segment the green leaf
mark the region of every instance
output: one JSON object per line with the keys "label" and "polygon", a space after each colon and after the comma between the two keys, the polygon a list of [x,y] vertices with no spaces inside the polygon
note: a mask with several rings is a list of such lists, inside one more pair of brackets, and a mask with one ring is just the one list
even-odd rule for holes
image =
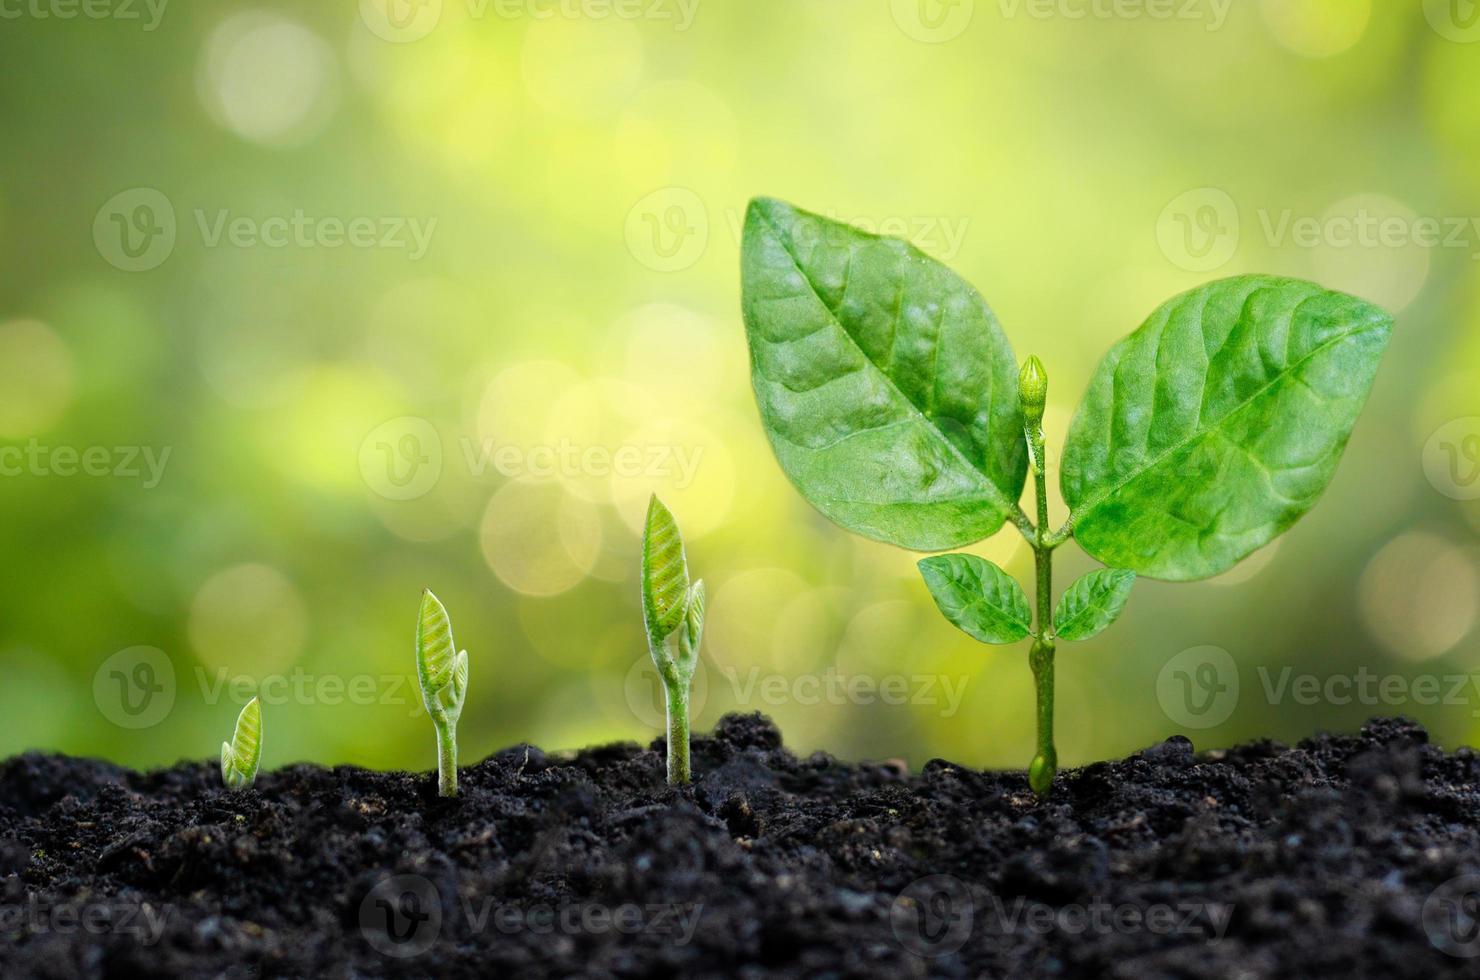
{"label": "green leaf", "polygon": [[1119,569],[1104,569],[1092,572],[1076,581],[1061,598],[1055,610],[1054,623],[1057,636],[1068,641],[1086,640],[1098,634],[1112,624],[1120,615],[1128,599],[1136,577],[1135,572]]}
{"label": "green leaf", "polygon": [[1070,427],[1062,464],[1062,486],[1076,537],[1083,549],[1106,565],[1166,580],[1193,580],[1220,574],[1294,524],[1315,502],[1331,480],[1391,334],[1392,317],[1369,303],[1310,283],[1267,276],[1248,276],[1206,284],[1165,304],[1144,325],[1113,348],[1099,368]]}
{"label": "green leaf", "polygon": [[261,748],[261,711],[259,699],[255,697],[243,707],[238,717],[231,742],[222,744],[221,765],[223,781],[227,788],[234,790],[249,788],[254,782],[258,772]]}
{"label": "green leaf", "polygon": [[706,595],[704,583],[702,579],[695,581],[689,593],[685,616],[685,629],[684,642],[687,654],[692,655],[697,653],[702,637],[704,626]]}
{"label": "green leaf", "polygon": [[985,643],[1006,644],[1024,639],[1031,631],[1031,614],[1027,597],[1017,582],[998,566],[977,556],[962,554],[932,556],[918,562],[918,567],[941,612],[952,623],[973,637]]}
{"label": "green leaf", "polygon": [[645,523],[642,562],[642,582],[644,615],[650,639],[657,644],[673,633],[684,622],[689,592],[689,576],[683,542],[675,520],[664,504],[654,495],[650,500]]}
{"label": "green leaf", "polygon": [[422,611],[416,621],[416,674],[422,684],[422,696],[429,714],[433,714],[438,705],[438,694],[453,681],[453,623],[439,599],[432,594],[431,588],[422,593]]}
{"label": "green leaf", "polygon": [[1017,404],[1017,364],[1001,327],[976,291],[949,269],[904,241],[869,234],[771,199],[755,199],[748,209],[742,242],[742,304],[751,353],[752,380],[765,430],[783,470],[806,498],[832,521],[867,537],[916,550],[937,551],[972,543],[995,533],[1015,509],[1026,475],[1026,451]]}

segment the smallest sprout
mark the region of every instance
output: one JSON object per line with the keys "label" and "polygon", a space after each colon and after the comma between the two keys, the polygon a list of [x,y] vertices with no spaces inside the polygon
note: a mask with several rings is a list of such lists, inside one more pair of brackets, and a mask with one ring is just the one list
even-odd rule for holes
{"label": "smallest sprout", "polygon": [[221,770],[224,785],[230,790],[237,791],[247,789],[253,785],[258,772],[261,751],[262,733],[261,710],[259,699],[255,697],[242,708],[237,720],[232,740],[222,743]]}

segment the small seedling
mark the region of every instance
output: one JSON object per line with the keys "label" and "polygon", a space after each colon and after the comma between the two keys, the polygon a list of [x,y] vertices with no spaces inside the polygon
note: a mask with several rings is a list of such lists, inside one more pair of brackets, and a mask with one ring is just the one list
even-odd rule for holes
{"label": "small seedling", "polygon": [[[690,585],[685,549],[679,530],[668,509],[654,495],[650,500],[645,524],[642,561],[642,602],[649,649],[665,691],[667,719],[667,780],[670,785],[687,785],[691,779],[690,756],[689,696],[704,625],[705,591],[702,579]],[[676,652],[671,640],[677,636]]]}
{"label": "small seedling", "polygon": [[417,671],[425,708],[437,731],[439,794],[444,797],[457,796],[457,762],[456,727],[465,700],[468,677],[467,651],[456,652],[449,617],[441,602],[427,589],[423,594],[416,634],[416,655]]}
{"label": "small seedling", "polygon": [[[753,385],[765,429],[784,472],[825,516],[855,533],[917,551],[940,552],[982,541],[1011,521],[1036,555],[1036,608],[1007,572],[976,555],[952,554],[923,559],[918,566],[939,608],[952,623],[982,642],[1001,644],[1033,638],[1028,660],[1036,678],[1038,741],[1028,780],[1040,798],[1049,794],[1057,764],[1053,736],[1055,642],[1090,639],[1119,617],[1136,576],[1184,582],[1221,574],[1289,528],[1313,506],[1333,476],[1391,335],[1392,317],[1369,303],[1307,282],[1254,274],[1210,283],[1170,300],[1106,355],[1069,427],[1059,472],[1069,520],[1055,532],[1049,528],[1043,419],[1049,379],[1037,357],[1019,367],[996,317],[969,283],[904,241],[865,233],[774,200],[756,199],[747,212],[742,245],[743,311],[750,345]],[[1052,606],[1052,553],[1071,537],[1106,567],[1077,582]],[[1036,522],[1019,505],[1029,469],[1034,477]]]}
{"label": "small seedling", "polygon": [[255,697],[244,706],[237,719],[231,742],[222,742],[221,757],[221,772],[224,785],[231,791],[249,789],[254,784],[258,771],[261,751],[262,733],[261,710],[259,699]]}

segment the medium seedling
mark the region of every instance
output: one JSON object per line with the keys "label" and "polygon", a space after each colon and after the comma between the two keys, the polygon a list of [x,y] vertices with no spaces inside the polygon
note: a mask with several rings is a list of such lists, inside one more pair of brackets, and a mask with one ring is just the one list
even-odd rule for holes
{"label": "medium seedling", "polygon": [[234,791],[248,789],[254,784],[258,771],[261,753],[262,733],[261,709],[259,699],[255,697],[244,706],[237,719],[231,742],[222,742],[221,755],[221,770],[223,782],[227,789]]}
{"label": "medium seedling", "polygon": [[649,649],[665,692],[667,724],[667,780],[670,785],[687,785],[691,780],[689,708],[690,685],[697,665],[705,612],[705,591],[702,579],[690,585],[685,549],[679,530],[669,510],[654,495],[650,500],[645,523],[642,562],[642,602]]}
{"label": "medium seedling", "polygon": [[[1253,275],[1208,283],[1169,301],[1106,355],[1070,425],[1060,467],[1060,486],[1071,513],[1059,530],[1049,530],[1043,415],[1049,384],[1037,357],[1019,367],[998,321],[976,291],[952,271],[901,240],[868,234],[774,200],[756,199],[747,211],[742,248],[743,311],[750,345],[753,384],[765,429],[784,472],[825,516],[855,533],[916,551],[940,552],[982,541],[1011,521],[1035,552],[1036,604],[1003,569],[975,555],[951,554],[923,559],[919,568],[940,610],[952,623],[982,642],[1001,644],[1033,638],[1028,660],[1035,676],[1038,738],[1028,782],[1040,798],[1050,791],[1057,764],[1053,733],[1055,641],[1088,640],[1119,617],[1136,575],[1186,582],[1221,574],[1289,528],[1311,508],[1330,482],[1392,334],[1392,317],[1360,299],[1292,279]],[[1075,582],[1052,606],[1052,553],[1070,538],[1106,567]],[[1019,505],[1029,469],[1035,478],[1036,522]]]}
{"label": "medium seedling", "polygon": [[468,678],[468,657],[466,651],[456,652],[449,617],[442,603],[427,589],[423,594],[416,634],[416,666],[425,708],[435,727],[438,750],[439,796],[450,797],[457,796],[457,761],[456,726],[465,701]]}

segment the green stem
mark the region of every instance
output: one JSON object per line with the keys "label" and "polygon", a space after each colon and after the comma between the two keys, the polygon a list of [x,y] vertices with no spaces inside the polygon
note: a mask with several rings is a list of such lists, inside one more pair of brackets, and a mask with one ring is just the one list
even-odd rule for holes
{"label": "green stem", "polygon": [[437,727],[438,741],[438,760],[439,794],[444,797],[453,797],[457,795],[457,758],[455,736],[451,726],[443,726]]}
{"label": "green stem", "polygon": [[688,785],[691,779],[690,756],[689,707],[689,694],[686,683],[665,684],[667,708],[667,780],[670,785]]}
{"label": "green stem", "polygon": [[1029,784],[1040,800],[1048,797],[1057,768],[1057,755],[1053,741],[1054,663],[1055,646],[1052,607],[1052,551],[1062,540],[1055,541],[1048,530],[1048,507],[1044,458],[1044,436],[1040,423],[1027,427],[1032,459],[1038,521],[1034,544],[1037,586],[1036,597],[1036,637],[1029,655],[1035,681],[1037,714],[1037,750],[1029,769]]}

